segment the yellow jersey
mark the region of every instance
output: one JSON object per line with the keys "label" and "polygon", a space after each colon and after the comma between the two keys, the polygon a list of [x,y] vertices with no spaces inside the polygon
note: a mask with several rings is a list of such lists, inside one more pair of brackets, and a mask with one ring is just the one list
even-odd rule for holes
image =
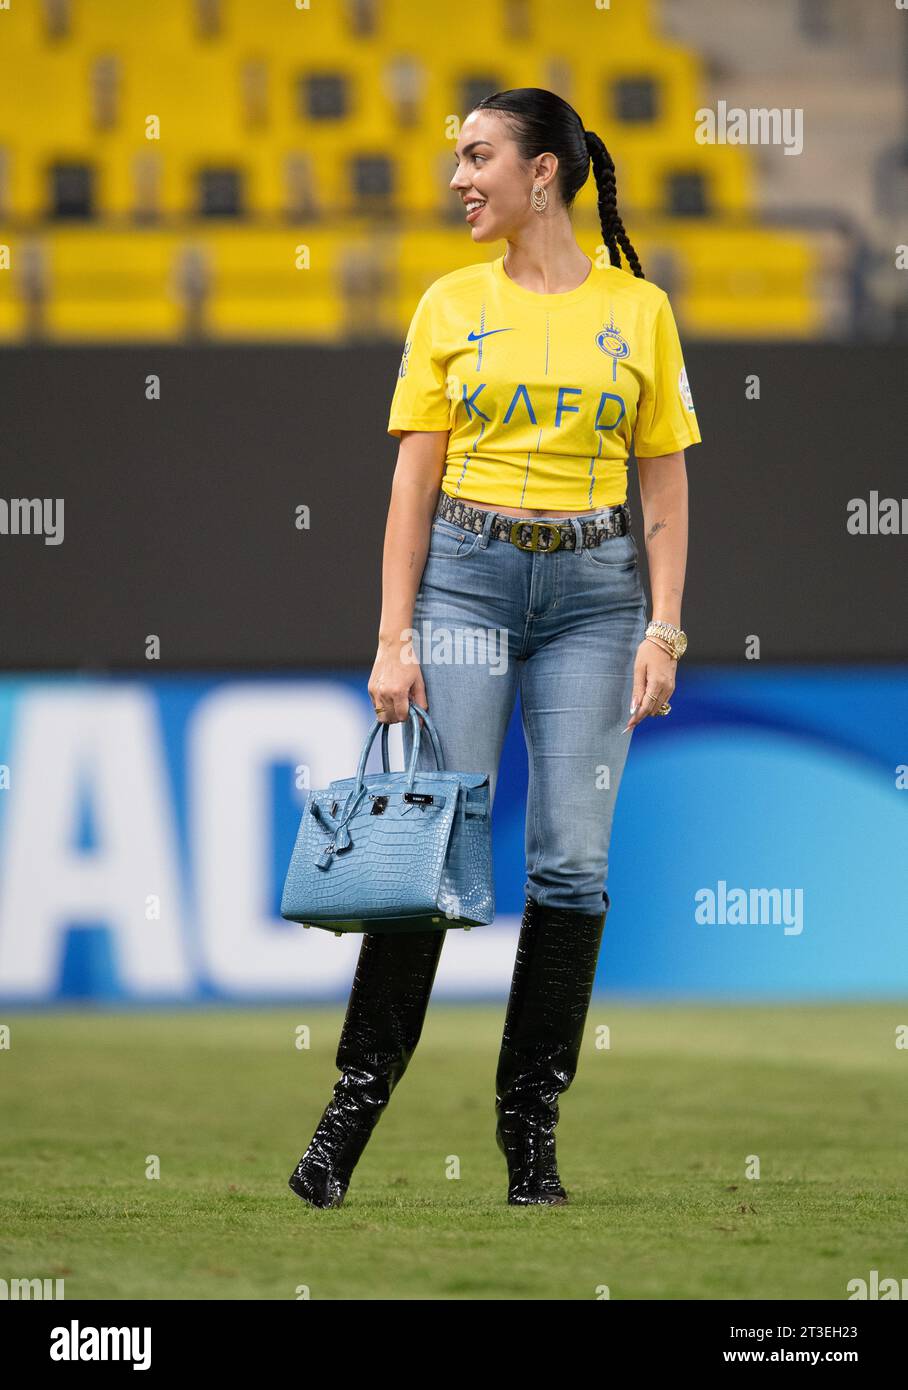
{"label": "yellow jersey", "polygon": [[620,504],[627,497],[627,461],[632,443],[639,458],[671,453],[702,441],[674,318],[666,291],[617,267],[593,265],[584,284],[555,295],[532,292],[514,282],[504,269],[504,256],[445,274],[431,284],[418,303],[407,334],[390,409],[388,432],[398,438],[403,430],[449,430],[442,491],[492,505],[577,511]]}

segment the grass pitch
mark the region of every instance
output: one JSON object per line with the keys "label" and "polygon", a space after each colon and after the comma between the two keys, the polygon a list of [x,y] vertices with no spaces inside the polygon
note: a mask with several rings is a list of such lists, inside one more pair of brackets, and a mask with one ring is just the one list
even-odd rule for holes
{"label": "grass pitch", "polygon": [[[65,1298],[213,1299],[847,1299],[850,1279],[908,1275],[907,1054],[896,1046],[897,1028],[908,1021],[908,1004],[751,1007],[630,1006],[593,998],[576,1081],[563,1099],[558,1139],[559,1170],[572,1201],[565,1208],[508,1208],[505,1165],[494,1141],[494,1077],[505,1007],[431,1005],[422,1040],[356,1170],[342,1209],[309,1209],[286,1185],[330,1096],[343,1009],[301,1005],[294,1009],[60,1013],[1,1011],[11,1045],[0,1053],[0,1278],[64,1278]],[[310,1029],[310,1047],[295,1047],[300,1024]],[[608,1025],[610,1047],[596,1047],[601,1025]]]}

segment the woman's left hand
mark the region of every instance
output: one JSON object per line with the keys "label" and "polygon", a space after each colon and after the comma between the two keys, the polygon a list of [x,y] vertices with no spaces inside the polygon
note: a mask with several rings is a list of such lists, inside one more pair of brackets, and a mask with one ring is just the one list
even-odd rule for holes
{"label": "woman's left hand", "polygon": [[657,644],[644,637],[639,646],[635,660],[631,715],[622,732],[627,732],[635,727],[644,718],[655,715],[663,704],[668,701],[675,687],[677,660]]}

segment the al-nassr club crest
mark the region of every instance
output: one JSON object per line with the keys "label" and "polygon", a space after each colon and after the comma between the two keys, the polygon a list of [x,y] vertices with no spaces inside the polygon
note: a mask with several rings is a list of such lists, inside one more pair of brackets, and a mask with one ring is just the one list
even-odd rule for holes
{"label": "al-nassr club crest", "polygon": [[600,350],[611,357],[613,365],[613,383],[617,377],[617,362],[628,357],[630,350],[629,345],[614,322],[614,313],[611,309],[609,322],[596,337],[596,343]]}

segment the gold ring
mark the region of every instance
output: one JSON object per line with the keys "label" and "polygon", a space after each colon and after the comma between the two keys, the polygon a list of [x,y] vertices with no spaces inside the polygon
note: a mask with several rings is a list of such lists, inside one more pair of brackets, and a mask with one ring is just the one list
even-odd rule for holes
{"label": "gold ring", "polygon": [[663,715],[667,715],[671,709],[671,705],[667,702],[660,707],[656,714]]}

